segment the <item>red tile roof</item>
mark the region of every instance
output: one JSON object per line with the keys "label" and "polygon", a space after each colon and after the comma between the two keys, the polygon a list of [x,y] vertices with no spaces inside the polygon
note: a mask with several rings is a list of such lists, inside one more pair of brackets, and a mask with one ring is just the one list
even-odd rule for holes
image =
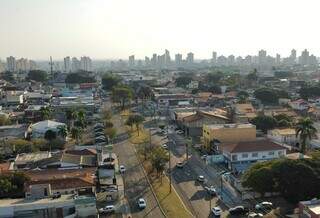
{"label": "red tile roof", "polygon": [[233,153],[250,152],[269,151],[276,150],[282,150],[286,149],[286,148],[269,140],[255,140],[257,141],[252,141],[233,143],[222,143],[221,146],[222,150],[225,152]]}

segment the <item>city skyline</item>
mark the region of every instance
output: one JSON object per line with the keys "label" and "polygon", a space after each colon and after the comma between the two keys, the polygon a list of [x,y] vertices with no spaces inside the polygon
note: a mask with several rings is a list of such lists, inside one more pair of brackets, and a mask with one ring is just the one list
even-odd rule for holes
{"label": "city skyline", "polygon": [[0,42],[0,56],[2,60],[8,56],[27,57],[34,60],[46,60],[50,56],[56,59],[62,59],[66,56],[89,56],[95,59],[125,59],[134,53],[137,59],[144,59],[144,56],[156,53],[160,53],[165,49],[169,49],[172,54],[192,52],[196,54],[195,59],[205,59],[211,56],[213,50],[221,54],[228,55],[232,54],[236,56],[255,55],[258,50],[263,49],[273,56],[278,53],[282,56],[287,56],[294,47],[299,53],[306,48],[313,54],[320,57],[320,48],[316,46],[320,35],[316,28],[316,21],[320,19],[317,10],[319,5],[318,1],[310,0],[307,5],[301,1],[263,1],[255,2],[251,0],[237,1],[211,1],[207,0],[182,2],[163,1],[159,2],[152,2],[143,0],[135,2],[125,0],[104,2],[96,0],[91,1],[79,0],[62,1],[32,0],[26,2],[15,0],[3,0],[0,15],[1,34],[2,38]]}

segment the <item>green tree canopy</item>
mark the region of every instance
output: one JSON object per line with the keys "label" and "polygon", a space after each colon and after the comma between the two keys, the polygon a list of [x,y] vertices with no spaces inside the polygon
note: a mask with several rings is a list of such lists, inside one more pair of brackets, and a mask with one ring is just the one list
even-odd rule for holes
{"label": "green tree canopy", "polygon": [[317,85],[307,85],[300,88],[299,93],[302,98],[306,99],[314,97],[319,97],[320,95],[320,84],[315,84]]}
{"label": "green tree canopy", "polygon": [[112,99],[114,102],[118,102],[122,105],[122,109],[124,109],[126,103],[130,101],[131,100],[133,96],[133,92],[132,92],[131,88],[124,86],[116,86],[112,91]]}
{"label": "green tree canopy", "polygon": [[140,116],[142,115],[135,114],[134,115],[130,115],[127,120],[126,123],[126,125],[128,125],[132,128],[133,125],[135,125],[138,132],[138,136],[140,131],[140,126],[143,122],[144,121],[144,117]]}
{"label": "green tree canopy", "polygon": [[278,104],[279,97],[280,98],[287,98],[289,97],[287,92],[283,90],[279,90],[268,88],[260,88],[256,90],[255,89],[254,96],[258,99],[264,104]]}
{"label": "green tree canopy", "polygon": [[44,82],[47,81],[48,74],[47,73],[47,72],[40,70],[33,70],[29,71],[27,78],[28,80],[32,80],[40,82]]}
{"label": "green tree canopy", "polygon": [[175,82],[177,87],[180,87],[184,88],[192,81],[192,77],[190,76],[181,76],[177,78]]}
{"label": "green tree canopy", "polygon": [[263,115],[259,115],[251,120],[251,123],[257,126],[256,127],[256,128],[261,130],[266,133],[268,131],[266,130],[274,129],[272,128],[276,127],[277,122],[276,121],[273,117]]}
{"label": "green tree canopy", "polygon": [[30,179],[22,172],[13,172],[15,173],[0,174],[0,198],[15,198],[24,197],[24,184]]}
{"label": "green tree canopy", "polygon": [[161,147],[154,147],[156,148],[152,149],[150,157],[151,157],[151,162],[152,166],[156,171],[158,176],[161,175],[161,174],[165,168],[165,166],[167,162],[169,159],[168,153]]}
{"label": "green tree canopy", "polygon": [[313,125],[313,121],[309,118],[303,118],[305,119],[300,119],[296,126],[296,135],[299,136],[301,142],[300,143],[300,149],[302,153],[305,153],[307,149],[307,140],[311,140],[312,137],[316,134],[317,130]]}
{"label": "green tree canopy", "polygon": [[212,85],[213,84],[217,85],[221,83],[219,82],[223,79],[224,75],[221,71],[215,71],[217,72],[212,72],[208,73],[205,77],[205,81],[208,82],[206,83]]}
{"label": "green tree canopy", "polygon": [[102,77],[102,83],[103,89],[110,91],[115,87],[121,82],[121,78],[117,76],[110,73],[105,73]]}
{"label": "green tree canopy", "polygon": [[79,71],[81,72],[69,73],[67,76],[65,80],[66,83],[74,84],[87,83],[95,83],[96,81],[94,77],[89,74],[90,73],[83,71]]}

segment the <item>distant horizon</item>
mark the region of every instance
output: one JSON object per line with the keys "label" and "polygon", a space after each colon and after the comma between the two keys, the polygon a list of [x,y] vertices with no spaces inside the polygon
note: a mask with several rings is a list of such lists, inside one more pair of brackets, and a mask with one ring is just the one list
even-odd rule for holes
{"label": "distant horizon", "polygon": [[0,15],[0,33],[1,37],[0,46],[0,57],[5,58],[9,56],[24,57],[34,60],[45,60],[51,56],[55,59],[61,59],[66,56],[89,56],[93,59],[127,59],[129,55],[135,54],[136,59],[142,59],[146,56],[150,57],[153,53],[162,54],[165,49],[170,49],[172,58],[177,53],[181,53],[185,57],[188,52],[193,52],[196,59],[209,59],[213,50],[226,56],[233,54],[237,56],[256,55],[260,49],[267,50],[268,54],[275,56],[276,52],[283,56],[289,56],[291,48],[295,48],[299,54],[305,48],[315,55],[320,57],[320,48],[319,44],[320,32],[317,27],[320,19],[320,2],[316,0],[303,1],[299,0],[243,0],[239,1],[231,0],[201,0],[175,1],[165,0],[161,1],[143,0],[136,1],[128,0],[110,0],[106,1],[96,0],[30,0],[26,1],[16,0],[1,0]]}

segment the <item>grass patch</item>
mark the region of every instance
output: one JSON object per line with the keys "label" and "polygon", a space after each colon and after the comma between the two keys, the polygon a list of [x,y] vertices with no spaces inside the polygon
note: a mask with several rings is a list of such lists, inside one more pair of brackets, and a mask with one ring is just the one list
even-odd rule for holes
{"label": "grass patch", "polygon": [[141,144],[146,142],[149,141],[149,133],[146,131],[142,129],[141,129],[139,133],[139,134],[138,136],[138,131],[134,130],[136,131],[129,131],[130,137],[129,141],[133,144]]}
{"label": "grass patch", "polygon": [[159,201],[161,205],[168,217],[192,217],[192,215],[186,210],[176,192],[172,189],[172,193],[169,193],[170,184],[168,179],[166,175],[162,177],[162,183],[160,178],[156,178],[152,180],[151,181],[153,187]]}

